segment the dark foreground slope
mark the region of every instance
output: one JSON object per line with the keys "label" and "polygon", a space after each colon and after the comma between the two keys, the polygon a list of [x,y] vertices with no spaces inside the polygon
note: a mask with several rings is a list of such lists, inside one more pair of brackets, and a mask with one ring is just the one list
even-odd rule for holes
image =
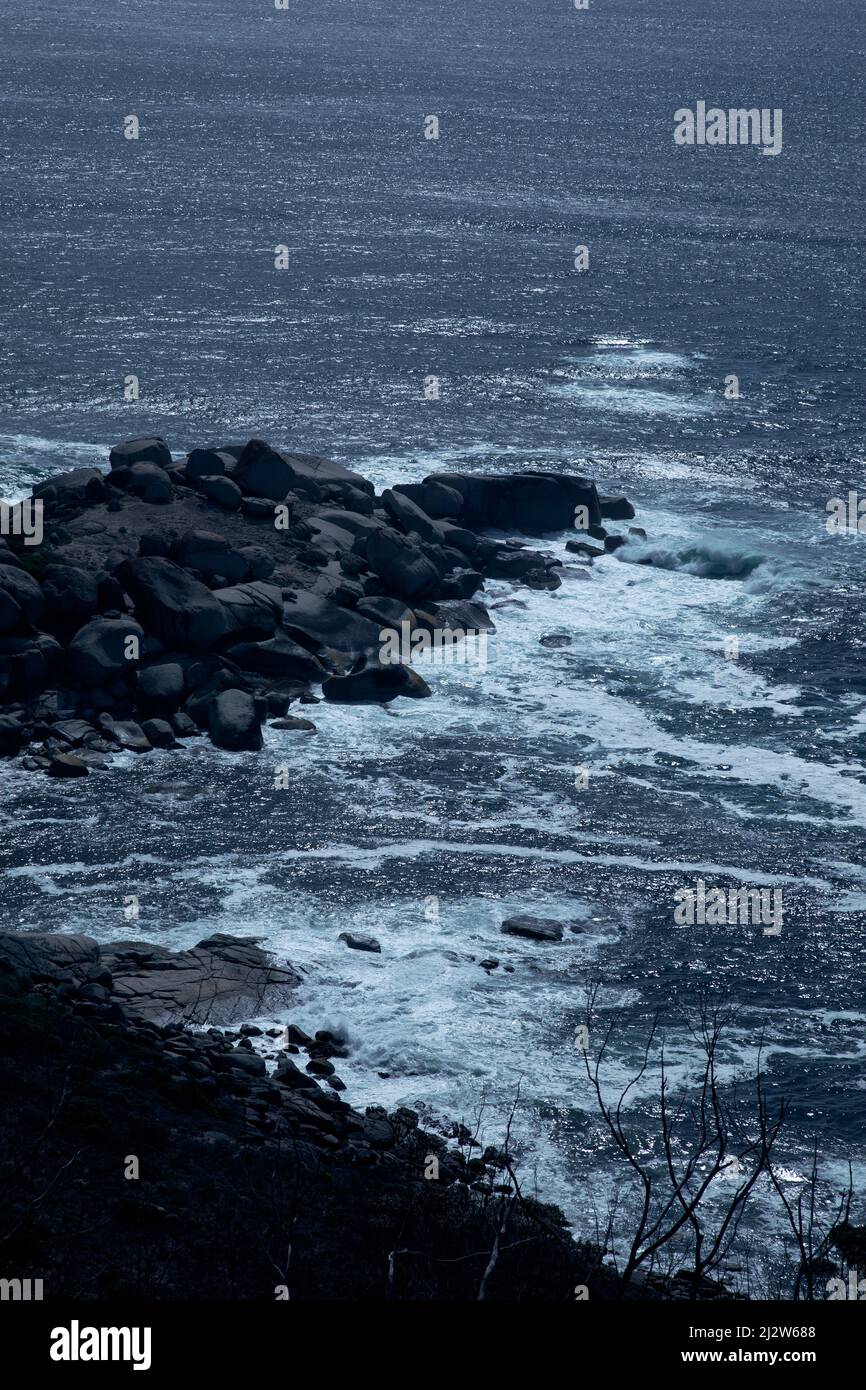
{"label": "dark foreground slope", "polygon": [[[222,1030],[191,1032],[178,1023],[159,1025],[116,1000],[130,997],[129,949],[113,958],[126,973],[121,993],[94,943],[85,938],[0,937],[0,1106],[5,1119],[0,1134],[0,1240],[3,1278],[43,1279],[45,1298],[312,1300],[442,1299],[569,1300],[586,1283],[595,1297],[611,1296],[609,1277],[594,1271],[595,1252],[572,1241],[557,1210],[516,1196],[500,1155],[471,1156],[420,1130],[414,1112],[355,1111],[282,1053],[277,1073],[268,1076],[263,1060]],[[257,948],[222,937],[210,943],[220,959]],[[266,985],[282,991],[291,985],[291,973],[277,969]],[[66,942],[65,956],[44,946]],[[148,968],[138,960],[139,982]]]}

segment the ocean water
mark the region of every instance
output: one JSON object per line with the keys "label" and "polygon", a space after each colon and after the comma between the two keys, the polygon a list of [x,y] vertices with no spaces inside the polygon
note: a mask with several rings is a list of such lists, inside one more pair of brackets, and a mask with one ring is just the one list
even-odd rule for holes
{"label": "ocean water", "polygon": [[[561,590],[538,594],[493,581],[484,595],[497,624],[486,667],[430,668],[433,699],[378,708],[317,707],[315,737],[269,729],[263,754],[227,757],[203,745],[124,760],[80,786],[37,780],[3,764],[0,905],[5,926],[142,936],[181,947],[216,929],[260,935],[305,972],[295,1020],[348,1031],[352,1056],[339,1067],[353,1101],[416,1105],[430,1124],[461,1118],[497,1143],[518,1092],[517,1141],[525,1174],[586,1233],[618,1182],[574,1041],[589,982],[599,980],[599,1032],[611,1030],[604,1080],[611,1091],[631,1078],[659,1010],[672,1082],[688,1086],[697,1065],[687,1019],[701,994],[736,1011],[720,1060],[726,1081],[747,1083],[759,1056],[768,1090],[792,1106],[777,1163],[795,1192],[817,1143],[827,1194],[852,1164],[862,1194],[866,1106],[864,537],[827,534],[827,499],[864,486],[862,5],[763,0],[729,14],[707,0],[600,0],[578,13],[561,0],[420,6],[329,0],[279,11],[258,0],[43,3],[6,0],[1,20],[0,201],[0,494],[11,497],[58,468],[104,462],[114,440],[156,429],[177,449],[257,434],[351,463],[381,486],[441,469],[582,471],[633,497],[648,538],[587,569],[572,563],[562,535],[542,544],[569,559]],[[674,147],[672,111],[698,101],[783,108],[784,153]],[[673,894],[701,877],[711,886],[781,886],[787,911],[779,937],[752,926],[676,926]],[[582,926],[552,947],[501,936],[500,920],[520,910]],[[630,1093],[630,1119],[648,1147],[657,1128],[657,1072]],[[777,1229],[776,1207],[762,1188],[750,1222],[763,1238]],[[382,954],[350,952],[337,937],[347,929],[373,932]],[[575,246],[590,246],[590,271],[574,271]],[[123,920],[127,894],[140,898],[140,921]],[[440,117],[440,140],[423,139],[426,115]],[[122,138],[127,115],[139,115],[140,140]],[[275,246],[289,246],[289,269],[274,270]],[[124,401],[124,379],[135,374],[142,396]],[[274,790],[275,770],[288,765],[289,790]],[[429,375],[441,379],[439,399],[423,397]],[[542,646],[551,631],[571,636],[568,646]],[[742,395],[724,398],[731,372]]]}

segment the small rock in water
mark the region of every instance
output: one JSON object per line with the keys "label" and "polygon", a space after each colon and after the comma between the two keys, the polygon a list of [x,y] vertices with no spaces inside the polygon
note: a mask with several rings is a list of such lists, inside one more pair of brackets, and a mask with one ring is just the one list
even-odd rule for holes
{"label": "small rock in water", "polygon": [[79,777],[88,775],[88,768],[78,755],[67,753],[56,753],[51,756],[48,768],[48,775],[58,777]]}
{"label": "small rock in water", "polygon": [[561,922],[550,919],[543,919],[527,915],[520,915],[504,920],[500,929],[503,934],[518,936],[540,941],[560,941],[563,936],[564,928]]}
{"label": "small rock in water", "polygon": [[376,953],[381,953],[381,945],[375,938],[369,935],[349,932],[344,932],[339,934],[339,939],[343,941],[352,949]]}
{"label": "small rock in water", "polygon": [[277,729],[287,729],[305,731],[312,733],[318,733],[317,727],[313,721],[304,718],[293,716],[287,716],[272,720],[271,727]]}
{"label": "small rock in water", "polygon": [[571,645],[573,639],[570,634],[559,632],[553,632],[541,636],[540,643],[546,647],[551,648],[556,648],[565,647]]}

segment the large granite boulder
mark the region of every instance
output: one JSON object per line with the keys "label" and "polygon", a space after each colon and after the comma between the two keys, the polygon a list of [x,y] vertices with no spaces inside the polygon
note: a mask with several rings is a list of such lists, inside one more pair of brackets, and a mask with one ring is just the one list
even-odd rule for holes
{"label": "large granite boulder", "polygon": [[260,750],[263,742],[259,717],[252,694],[236,688],[228,688],[215,695],[208,705],[208,733],[215,746],[231,751]]}
{"label": "large granite boulder", "polygon": [[370,532],[366,538],[365,557],[370,568],[392,593],[410,599],[433,593],[440,582],[440,571],[425,552],[405,536],[390,527],[384,527]]}
{"label": "large granite boulder", "polygon": [[38,624],[44,613],[45,601],[39,585],[35,579],[24,570],[8,565],[0,565],[0,588],[8,593],[28,622],[34,625]]}
{"label": "large granite boulder", "polygon": [[601,524],[601,513],[596,485],[590,480],[575,476],[527,470],[521,473],[480,475],[442,473],[430,475],[424,483],[435,481],[458,492],[464,500],[460,520],[468,526],[522,531],[530,535],[542,535],[574,528],[576,508],[585,507],[587,525]]}
{"label": "large granite boulder", "polygon": [[321,485],[339,485],[365,493],[372,493],[373,487],[366,479],[335,462],[311,455],[285,453],[274,448],[264,440],[253,439],[245,446],[238,459],[233,474],[234,480],[243,492],[253,496],[281,500],[294,491],[316,498],[321,497]]}
{"label": "large granite boulder", "polygon": [[184,568],[197,571],[209,578],[220,576],[230,582],[241,581],[249,576],[249,561],[240,551],[236,549],[222,536],[214,532],[193,529],[185,532],[171,544],[170,553],[171,559]]}
{"label": "large granite boulder", "polygon": [[164,439],[155,436],[134,438],[114,446],[110,451],[109,460],[112,470],[124,467],[131,467],[138,463],[147,463],[156,465],[163,469],[171,465],[172,460],[170,451]]}
{"label": "large granite boulder", "polygon": [[62,505],[87,503],[94,504],[103,501],[106,496],[106,486],[104,476],[99,469],[84,467],[53,476],[35,485],[33,489],[33,498],[57,501]]}
{"label": "large granite boulder", "polygon": [[429,517],[436,519],[455,519],[461,516],[463,508],[463,499],[459,491],[438,481],[430,480],[422,483],[394,485],[393,492],[406,496],[411,500]]}
{"label": "large granite boulder", "polygon": [[439,524],[431,519],[414,500],[397,490],[386,489],[382,495],[382,504],[396,525],[406,533],[414,532],[424,540],[438,545],[445,544],[445,535]]}
{"label": "large granite boulder", "polygon": [[253,581],[213,591],[215,597],[221,605],[233,633],[239,636],[266,637],[274,632],[281,618],[283,607],[282,589],[264,581]]}
{"label": "large granite boulder", "polygon": [[230,648],[227,655],[242,670],[276,678],[289,678],[310,683],[322,682],[328,671],[311,652],[293,640],[282,631],[278,631],[274,636],[265,641],[240,643]]}
{"label": "large granite boulder", "polygon": [[136,462],[129,468],[128,488],[133,495],[141,497],[145,502],[156,504],[169,504],[173,499],[172,479],[164,468],[150,462]]}
{"label": "large granite boulder", "polygon": [[[119,618],[97,617],[86,624],[76,633],[69,645],[67,657],[70,674],[75,682],[88,687],[107,687],[117,678],[135,670],[137,665],[136,649],[140,654],[144,633],[140,624],[130,617]],[[137,643],[130,643],[130,637],[134,637]]]}
{"label": "large granite boulder", "polygon": [[156,637],[167,647],[183,650],[196,649],[206,650],[223,640],[234,628],[226,608],[206,586],[168,559],[156,556],[134,558],[118,567],[117,574],[135,604],[136,612],[147,632]]}
{"label": "large granite boulder", "polygon": [[398,664],[369,666],[360,671],[337,677],[330,677],[323,682],[322,692],[326,700],[336,703],[388,703],[398,697],[421,698],[430,696],[432,692],[424,679],[409,665]]}
{"label": "large granite boulder", "polygon": [[97,579],[94,574],[74,566],[61,564],[48,566],[42,581],[42,592],[45,602],[45,620],[48,625],[61,629],[76,629],[85,623],[99,611],[100,605]]}
{"label": "large granite boulder", "polygon": [[287,633],[299,644],[316,653],[328,649],[346,654],[358,655],[377,652],[380,644],[378,626],[360,614],[343,608],[323,596],[305,591],[298,591],[291,599],[287,599],[283,606],[282,623]]}

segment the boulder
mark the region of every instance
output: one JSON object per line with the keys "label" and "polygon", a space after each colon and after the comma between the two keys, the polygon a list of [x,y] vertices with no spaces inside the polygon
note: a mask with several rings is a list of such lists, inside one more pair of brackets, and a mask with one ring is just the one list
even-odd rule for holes
{"label": "boulder", "polygon": [[460,630],[466,632],[479,632],[494,633],[496,629],[495,625],[483,604],[466,600],[450,600],[430,605],[431,611],[443,625],[453,630]]}
{"label": "boulder", "polygon": [[441,520],[439,524],[445,544],[452,549],[455,549],[471,559],[475,556],[479,547],[479,538],[475,533],[464,528],[453,524],[446,520]]}
{"label": "boulder", "polygon": [[38,583],[33,577],[24,570],[6,565],[0,565],[0,588],[10,595],[28,623],[35,625],[41,620],[45,607],[45,601]]}
{"label": "boulder", "polygon": [[326,669],[311,652],[294,641],[283,632],[279,631],[267,641],[241,643],[230,648],[227,655],[242,670],[276,678],[290,678],[317,684],[327,676]]}
{"label": "boulder", "polygon": [[167,721],[157,718],[150,718],[143,721],[141,728],[143,734],[153,747],[164,748],[174,748],[179,746],[172,727]]}
{"label": "boulder", "polygon": [[109,720],[105,727],[109,737],[119,744],[122,749],[137,753],[145,753],[152,750],[152,745],[142,727],[134,721],[123,721]]}
{"label": "boulder", "polygon": [[62,506],[73,504],[94,504],[104,501],[107,495],[107,491],[104,477],[99,469],[84,467],[54,476],[35,485],[33,489],[33,497],[56,501]]}
{"label": "boulder", "polygon": [[171,453],[165,441],[160,437],[141,437],[132,439],[113,447],[110,451],[109,462],[112,470],[123,467],[130,467],[138,463],[147,463],[156,465],[163,469],[172,464]]}
{"label": "boulder", "polygon": [[260,546],[252,545],[247,545],[240,548],[237,553],[245,560],[249,577],[253,580],[268,580],[273,573],[275,568],[274,561],[268,552]]}
{"label": "boulder", "polygon": [[526,470],[516,474],[433,474],[424,483],[434,481],[458,491],[464,501],[460,519],[468,526],[522,531],[531,536],[566,530],[574,526],[576,507],[586,507],[589,524],[597,524],[602,520],[595,483],[585,478],[539,471]]}
{"label": "boulder", "polygon": [[341,932],[338,939],[345,942],[349,948],[373,953],[381,953],[381,945],[373,936],[363,933]]}
{"label": "boulder", "polygon": [[198,727],[192,718],[188,714],[183,711],[179,711],[172,714],[170,720],[171,727],[178,738],[183,738],[195,736],[199,733]]}
{"label": "boulder", "polygon": [[409,497],[397,490],[386,489],[382,495],[382,503],[385,510],[400,529],[406,533],[415,533],[423,539],[435,544],[444,544],[444,533],[438,523],[434,521]]}
{"label": "boulder", "polygon": [[36,687],[44,686],[52,671],[58,668],[63,658],[63,650],[55,640],[46,634],[38,633],[31,636],[12,636],[0,637],[0,696],[7,696],[16,690],[25,693]]}
{"label": "boulder", "polygon": [[285,456],[264,441],[253,439],[246,445],[239,458],[234,473],[235,481],[244,493],[258,497],[279,501],[285,498],[292,488],[295,478],[295,473]]}
{"label": "boulder", "polygon": [[158,638],[168,647],[182,650],[210,648],[226,637],[234,627],[224,605],[204,585],[171,561],[160,557],[140,557],[122,564],[118,570],[119,577],[134,601],[137,613],[147,631]]}
{"label": "boulder", "polygon": [[314,498],[321,497],[320,484],[340,485],[366,493],[373,493],[372,485],[359,475],[335,462],[311,455],[283,453],[262,440],[253,439],[245,446],[238,459],[234,479],[246,494],[280,501],[291,491],[299,491]]}
{"label": "boulder", "polygon": [[63,983],[71,979],[81,984],[96,980],[106,970],[100,959],[99,947],[95,939],[79,934],[29,933],[0,933],[0,957],[15,969],[38,980],[45,979]]}
{"label": "boulder", "polygon": [[279,623],[283,609],[283,599],[282,590],[276,586],[262,581],[252,581],[213,591],[214,596],[222,607],[226,621],[232,634],[237,636],[266,637],[274,633]]}
{"label": "boulder", "polygon": [[137,658],[128,654],[136,648],[129,641],[130,636],[136,638],[140,648],[145,635],[141,627],[133,618],[118,618],[98,617],[85,624],[74,636],[68,647],[68,667],[73,680],[82,685],[90,687],[108,687],[119,676],[124,676],[136,669]]}
{"label": "boulder", "polygon": [[383,665],[373,665],[347,675],[330,677],[322,683],[322,693],[326,700],[337,703],[387,703],[398,697],[422,698],[430,696],[432,692],[426,682],[411,666],[401,664]]}
{"label": "boulder", "polygon": [[7,590],[0,587],[0,636],[14,631],[24,623],[24,615],[22,609],[12,594]]}
{"label": "boulder", "polygon": [[0,715],[0,756],[7,757],[16,755],[20,750],[25,740],[25,730],[19,719],[14,716],[6,715]]}
{"label": "boulder", "polygon": [[607,519],[621,521],[633,519],[636,514],[634,506],[625,495],[620,495],[615,496],[599,496],[600,515],[603,520]]}
{"label": "boulder", "polygon": [[402,622],[408,622],[412,628],[415,624],[415,613],[399,599],[381,595],[365,597],[357,603],[356,611],[364,617],[377,624],[379,628],[391,628],[400,631]]}
{"label": "boulder", "polygon": [[167,504],[173,500],[173,491],[171,479],[165,469],[151,462],[136,462],[129,468],[129,491],[148,503],[159,504]]}
{"label": "boulder", "polygon": [[191,450],[185,461],[185,471],[189,481],[195,482],[201,478],[223,476],[234,467],[235,461],[234,457],[227,452],[210,448],[200,448]]}
{"label": "boulder", "polygon": [[85,739],[96,732],[91,724],[84,720],[78,719],[58,720],[50,725],[49,732],[49,737],[66,745],[70,748],[77,747],[83,743]]}
{"label": "boulder", "polygon": [[438,569],[418,546],[395,530],[388,526],[370,532],[366,538],[365,555],[370,568],[392,592],[410,599],[431,593],[437,588],[440,581],[440,574]]}
{"label": "boulder", "polygon": [[243,498],[242,507],[244,514],[252,518],[274,522],[276,517],[274,500],[249,496]]}
{"label": "boulder", "polygon": [[80,777],[88,775],[89,770],[86,764],[75,753],[55,752],[49,755],[49,764],[47,770],[48,776],[59,777]]}
{"label": "boulder", "polygon": [[139,670],[137,678],[139,700],[146,709],[168,712],[176,710],[182,702],[185,689],[185,678],[183,669],[180,664],[173,662],[162,662]]}
{"label": "boulder", "polygon": [[378,625],[362,615],[341,607],[326,597],[306,591],[298,591],[293,597],[287,598],[282,611],[282,622],[287,633],[301,645],[316,653],[327,649],[354,656],[377,652],[380,646]]}
{"label": "boulder", "polygon": [[480,572],[462,567],[452,569],[442,582],[441,593],[443,598],[448,599],[468,600],[483,587],[484,580]]}
{"label": "boulder", "polygon": [[204,476],[197,479],[197,487],[207,498],[226,511],[232,512],[240,509],[242,501],[242,494],[240,488],[229,478],[222,476]]}
{"label": "boulder", "polygon": [[209,706],[208,732],[212,742],[218,747],[233,751],[261,749],[263,742],[258,714],[253,696],[245,691],[229,688],[216,695]]}
{"label": "boulder", "polygon": [[314,1091],[318,1092],[319,1088],[317,1083],[312,1076],[305,1075],[287,1055],[282,1054],[279,1059],[275,1074],[275,1080],[281,1084],[291,1089]]}
{"label": "boulder", "polygon": [[99,594],[96,575],[71,565],[53,565],[48,567],[42,581],[42,591],[45,602],[45,620],[48,625],[61,629],[78,629],[99,611]]}
{"label": "boulder", "polygon": [[171,544],[171,559],[184,568],[195,570],[209,578],[219,575],[232,582],[245,579],[249,573],[249,565],[247,559],[230,545],[223,536],[216,533],[202,530],[189,530]]}
{"label": "boulder", "polygon": [[562,923],[551,919],[544,919],[528,915],[518,915],[503,921],[500,930],[503,934],[527,938],[539,941],[554,942],[562,940],[564,928]]}
{"label": "boulder", "polygon": [[458,490],[433,480],[416,484],[401,484],[394,487],[393,491],[409,498],[429,517],[439,520],[446,518],[452,519],[461,517],[463,506],[463,498]]}
{"label": "boulder", "polygon": [[275,729],[303,731],[310,733],[318,733],[317,727],[313,721],[304,718],[291,716],[287,716],[278,718],[272,721],[271,727]]}

